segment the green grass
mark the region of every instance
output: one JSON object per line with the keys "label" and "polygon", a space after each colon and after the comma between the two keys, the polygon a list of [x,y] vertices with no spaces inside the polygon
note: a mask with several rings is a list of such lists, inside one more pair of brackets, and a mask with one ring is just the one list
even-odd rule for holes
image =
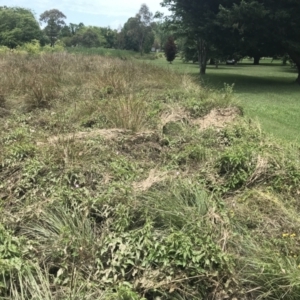
{"label": "green grass", "polygon": [[[248,60],[244,60],[235,66],[222,64],[217,68],[209,65],[207,69],[207,74],[200,80],[207,86],[218,89],[222,88],[225,83],[232,85],[234,83],[234,91],[236,96],[244,110],[245,115],[251,118],[259,121],[263,130],[269,134],[284,141],[300,143],[300,107],[299,103],[300,99],[300,87],[295,84],[296,71],[289,66],[282,66],[280,61],[273,61],[272,64],[270,59],[261,60],[261,65],[255,66]],[[191,75],[198,80],[199,69],[197,64],[184,63],[177,58],[171,65],[167,63],[165,59],[159,59],[152,62],[157,65],[162,66]]]}
{"label": "green grass", "polygon": [[100,48],[91,47],[93,48],[77,47],[70,47],[66,50],[70,53],[78,54],[91,55],[111,56],[112,57],[124,57],[128,58],[133,56],[137,53],[133,51],[122,50],[105,48]]}
{"label": "green grass", "polygon": [[68,47],[66,49],[68,53],[78,54],[85,55],[98,55],[102,56],[119,58],[123,60],[131,59],[131,58],[147,60],[151,60],[155,59],[155,54],[153,53],[144,54],[141,56],[139,52],[137,52],[130,50],[124,50],[107,48],[95,47],[90,48],[80,47]]}

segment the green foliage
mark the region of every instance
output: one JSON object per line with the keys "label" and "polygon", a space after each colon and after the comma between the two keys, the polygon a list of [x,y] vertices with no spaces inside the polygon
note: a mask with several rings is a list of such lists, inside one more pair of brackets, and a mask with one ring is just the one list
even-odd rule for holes
{"label": "green foliage", "polygon": [[78,30],[76,32],[68,41],[68,46],[78,46],[90,48],[95,47],[100,47],[106,46],[106,40],[100,27],[93,27],[91,26],[85,27],[86,26],[82,27]]}
{"label": "green foliage", "polygon": [[149,53],[153,44],[154,40],[154,35],[152,29],[152,25],[151,23],[153,15],[149,10],[149,8],[143,3],[138,14],[134,17],[129,18],[127,22],[124,25],[120,34],[120,48],[124,49],[129,50],[139,51],[141,55],[145,52],[145,53]]}
{"label": "green foliage", "polygon": [[1,297],[8,287],[9,277],[14,275],[15,271],[20,271],[23,267],[23,260],[22,258],[24,254],[24,249],[22,241],[18,238],[12,235],[10,231],[5,229],[1,223],[0,228],[0,270],[1,268],[0,275],[0,295]]}
{"label": "green foliage", "polygon": [[[178,35],[184,36],[186,44],[183,50],[185,59],[196,61],[195,56],[199,62],[200,70],[200,74],[205,74],[207,61],[209,57],[226,58],[250,56],[254,58],[254,64],[258,64],[261,57],[278,55],[282,55],[288,53],[300,70],[299,33],[295,28],[299,27],[299,18],[298,17],[300,10],[299,2],[295,0],[288,3],[275,1],[257,1],[253,0],[236,2],[234,1],[211,1],[203,0],[199,1],[191,0],[187,1],[177,0],[164,0],[163,5],[168,7],[173,14],[170,18],[175,27]],[[300,83],[300,75],[299,70],[297,82]]]}
{"label": "green foliage", "polygon": [[35,39],[35,40],[39,40],[42,35],[39,25],[35,18],[33,14],[30,10],[24,8],[12,7],[0,7],[0,45],[3,45],[12,48],[28,43]]}
{"label": "green foliage", "polygon": [[13,268],[17,268],[20,269],[22,262],[21,258],[22,254],[21,243],[18,238],[15,237],[1,225],[0,230],[0,256],[1,274],[2,276],[6,274]]}
{"label": "green foliage", "polygon": [[0,46],[0,54],[7,54],[10,50],[7,46]]}
{"label": "green foliage", "polygon": [[29,54],[32,55],[36,55],[40,53],[40,48],[41,50],[40,44],[38,40],[33,40],[29,43],[25,43],[23,46],[19,46],[15,49],[18,51],[24,51]]}
{"label": "green foliage", "polygon": [[66,17],[63,13],[56,9],[46,11],[40,15],[40,21],[45,23],[47,24],[43,30],[48,37],[49,38],[51,47],[53,47],[58,37],[61,30],[65,24],[64,20]]}
{"label": "green foliage", "polygon": [[[238,31],[240,35],[242,43],[247,45],[249,55],[258,56],[266,55],[273,56],[277,50],[277,55],[287,53],[289,54],[299,68],[300,64],[299,39],[299,33],[296,29],[299,25],[299,20],[298,16],[300,11],[299,1],[281,2],[275,1],[243,1],[230,7],[221,8],[221,19],[225,26],[231,27],[234,31]],[[278,29],[279,34],[272,31],[275,27]],[[255,27],[249,25],[255,23]],[[297,80],[300,81],[300,74]],[[253,36],[253,31],[257,33]]]}
{"label": "green foliage", "polygon": [[233,89],[234,83],[231,87],[231,85],[224,84],[223,92],[221,96],[219,94],[215,94],[213,90],[209,88],[204,87],[199,91],[195,95],[192,91],[184,104],[185,107],[190,113],[193,117],[200,117],[205,115],[210,112],[214,108],[222,108],[229,107],[232,105],[236,104],[236,100],[233,95]]}
{"label": "green foliage", "polygon": [[118,288],[117,292],[112,294],[112,295],[107,296],[107,299],[112,300],[146,300],[146,298],[141,298],[138,294],[133,291],[127,286],[125,285]]}
{"label": "green foliage", "polygon": [[226,186],[231,189],[239,188],[245,184],[251,173],[254,169],[255,165],[253,159],[253,149],[247,145],[242,148],[236,148],[230,149],[223,153],[218,162],[217,165],[219,168],[219,174],[226,177]]}
{"label": "green foliage", "polygon": [[64,45],[62,43],[58,42],[57,41],[54,45],[54,46],[47,45],[41,48],[41,52],[44,53],[52,53],[61,52],[65,51]]}
{"label": "green foliage", "polygon": [[176,46],[173,37],[169,37],[165,45],[165,50],[164,48],[166,58],[169,63],[170,61],[170,63],[175,59],[176,55]]}

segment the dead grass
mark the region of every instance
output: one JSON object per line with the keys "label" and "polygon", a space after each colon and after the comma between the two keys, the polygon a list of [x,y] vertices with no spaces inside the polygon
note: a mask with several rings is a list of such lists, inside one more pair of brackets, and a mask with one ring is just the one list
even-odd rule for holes
{"label": "dead grass", "polygon": [[151,169],[147,178],[144,180],[140,182],[134,182],[133,185],[134,190],[140,192],[145,191],[152,187],[155,184],[170,178],[170,176],[169,172],[165,171],[160,171],[155,169]]}
{"label": "dead grass", "polygon": [[239,109],[235,107],[231,108],[223,108],[213,109],[206,115],[202,118],[198,118],[194,120],[193,119],[193,124],[199,126],[201,130],[204,130],[210,127],[220,128],[224,128],[226,125],[232,123],[235,119],[236,121],[237,117],[241,115],[241,113]]}

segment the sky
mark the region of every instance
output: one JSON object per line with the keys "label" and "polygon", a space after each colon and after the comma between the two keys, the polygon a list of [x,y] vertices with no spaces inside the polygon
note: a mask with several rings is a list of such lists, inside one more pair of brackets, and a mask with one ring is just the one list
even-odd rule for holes
{"label": "sky", "polygon": [[37,19],[39,19],[40,14],[47,10],[54,9],[54,8],[59,10],[68,18],[64,21],[68,24],[71,23],[79,24],[81,22],[86,26],[90,25],[104,27],[110,27],[113,29],[117,29],[124,25],[128,18],[133,17],[139,10],[140,6],[144,3],[149,7],[150,11],[154,13],[158,11],[168,14],[167,9],[160,6],[161,0],[85,0],[0,0],[0,6],[6,6],[11,7],[16,6],[30,9],[34,12]]}

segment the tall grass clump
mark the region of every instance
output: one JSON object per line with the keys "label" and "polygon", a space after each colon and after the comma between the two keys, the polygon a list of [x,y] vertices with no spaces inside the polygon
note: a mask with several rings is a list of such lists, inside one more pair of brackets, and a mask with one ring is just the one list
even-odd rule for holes
{"label": "tall grass clump", "polygon": [[139,131],[143,129],[147,123],[147,119],[148,117],[147,112],[147,108],[146,103],[139,98],[134,98],[131,94],[126,97],[121,97],[117,99],[110,100],[106,105],[106,110],[105,115],[107,119],[114,127],[118,128],[122,128],[131,130],[134,132]]}

